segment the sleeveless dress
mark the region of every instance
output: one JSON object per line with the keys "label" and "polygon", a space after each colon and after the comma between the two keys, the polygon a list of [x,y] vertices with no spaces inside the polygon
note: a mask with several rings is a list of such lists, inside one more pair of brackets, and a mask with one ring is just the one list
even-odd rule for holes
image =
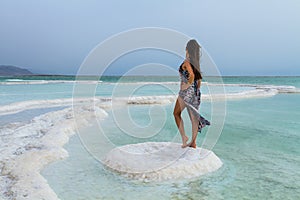
{"label": "sleeveless dress", "polygon": [[[202,128],[206,126],[206,125],[210,125],[210,122],[200,115],[198,111],[201,101],[201,93],[199,88],[197,88],[198,82],[196,79],[193,84],[190,85],[187,89],[181,90],[179,91],[179,95],[183,100],[186,106],[189,113],[189,114],[193,114],[199,122],[198,128],[198,132],[201,132]],[[181,81],[185,83],[188,83],[189,76],[189,72],[187,70],[183,70],[182,65],[183,67],[183,63],[182,63],[179,68],[179,72]]]}

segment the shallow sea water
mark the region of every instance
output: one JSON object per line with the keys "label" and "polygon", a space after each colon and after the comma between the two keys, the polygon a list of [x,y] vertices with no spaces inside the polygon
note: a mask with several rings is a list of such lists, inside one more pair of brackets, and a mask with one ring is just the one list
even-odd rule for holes
{"label": "shallow sea water", "polygon": [[[50,165],[43,170],[42,174],[61,199],[192,199],[300,199],[300,151],[298,147],[300,122],[295,119],[300,119],[300,95],[296,94],[290,95],[280,94],[273,97],[232,101],[227,101],[227,111],[226,120],[222,134],[217,144],[213,150],[224,163],[223,167],[216,172],[190,180],[180,180],[157,183],[146,183],[138,181],[130,180],[106,169],[102,164],[91,156],[82,145],[78,135],[74,136],[65,147],[70,154],[69,158]],[[117,127],[113,127],[112,117],[108,117],[102,124],[106,124],[110,138],[115,144],[119,145],[146,141],[147,139],[137,139],[124,135]],[[174,139],[177,130],[172,116],[168,116],[162,133],[150,139],[154,141],[166,141]],[[148,110],[148,106],[136,106],[134,113],[141,113],[142,109]],[[206,131],[198,137],[198,145],[202,144]],[[171,113],[174,105],[167,105],[165,109]],[[91,132],[96,129],[92,126],[83,131]],[[146,117],[144,124],[150,121]],[[132,118],[142,120],[138,116]],[[186,113],[183,118],[188,119]]]}
{"label": "shallow sea water", "polygon": [[[168,181],[157,183],[149,183],[129,179],[107,169],[87,151],[86,147],[95,152],[102,152],[104,143],[99,132],[99,124],[109,140],[117,146],[135,143],[153,141],[165,141],[181,142],[172,114],[175,103],[156,105],[122,105],[113,110],[121,113],[130,113],[131,123],[136,124],[132,129],[129,122],[127,127],[133,135],[128,134],[117,126],[112,110],[108,109],[108,117],[97,122],[92,120],[90,126],[80,129],[80,136],[87,135],[88,143],[83,145],[78,134],[71,137],[65,148],[69,153],[69,157],[52,163],[44,168],[41,173],[47,180],[50,186],[60,199],[66,200],[89,199],[260,199],[300,199],[300,150],[299,146],[300,136],[300,94],[296,92],[289,94],[277,94],[273,96],[258,98],[241,98],[227,101],[227,108],[225,124],[221,135],[213,150],[218,157],[222,160],[224,165],[216,172],[192,179]],[[12,84],[5,79],[0,79],[0,104],[4,111],[20,107],[21,112],[12,112],[15,114],[4,114],[0,116],[0,128],[12,123],[10,127],[14,127],[15,122],[27,125],[34,116],[60,109],[70,104],[63,104],[55,108],[44,108],[46,102],[38,100],[58,100],[72,97],[73,83],[21,84]],[[153,78],[130,77],[126,82],[120,84],[120,88],[126,96],[125,88],[129,90],[139,85],[133,96],[151,96],[177,94],[179,85],[175,83],[179,77],[166,79],[165,77]],[[226,92],[233,93],[255,89],[255,87],[245,87],[240,84],[289,85],[300,88],[300,77],[224,77],[224,83],[237,84],[236,86],[226,86]],[[111,95],[118,79],[109,77],[98,84],[96,95],[105,97]],[[201,114],[210,120],[211,116],[211,105],[209,101],[202,101],[201,106]],[[190,136],[191,129],[188,115],[184,111],[183,116],[186,126],[186,132]],[[197,145],[201,146],[207,133],[207,128],[198,136]],[[145,84],[141,81],[151,81],[159,83],[163,81],[170,81],[166,84]],[[37,103],[37,107],[23,106],[28,105],[25,101],[33,101]],[[203,94],[207,94],[209,90],[205,86],[201,88]],[[58,77],[53,80],[70,80],[63,77]],[[152,129],[140,129],[152,124]],[[10,103],[14,103],[11,108]]]}

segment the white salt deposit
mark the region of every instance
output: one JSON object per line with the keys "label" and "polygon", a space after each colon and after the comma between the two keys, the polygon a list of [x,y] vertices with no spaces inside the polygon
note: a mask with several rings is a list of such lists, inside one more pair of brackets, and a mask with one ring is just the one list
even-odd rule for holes
{"label": "white salt deposit", "polygon": [[103,164],[115,171],[130,178],[146,181],[159,181],[179,179],[192,178],[200,176],[218,170],[222,165],[222,161],[211,151],[201,148],[193,148],[189,147],[185,148],[181,148],[181,144],[169,142],[146,142],[148,143],[131,144],[115,148],[108,153],[103,161]]}
{"label": "white salt deposit", "polygon": [[5,82],[0,82],[0,85],[31,85],[48,84],[55,84],[68,83],[72,83],[89,84],[95,84],[102,83],[102,81],[92,81],[76,80],[32,80],[14,79],[6,79]]}
{"label": "white salt deposit", "polygon": [[[74,134],[77,127],[87,126],[89,120],[97,117],[100,119],[107,117],[107,113],[100,108],[94,107],[82,106],[75,109],[69,108],[52,112],[33,118],[30,123],[25,125],[13,124],[0,129],[0,144],[1,148],[0,161],[0,187],[1,191],[0,198],[11,199],[41,199],[58,200],[57,196],[47,183],[47,182],[40,174],[40,172],[44,166],[56,160],[63,159],[68,156],[68,152],[62,146],[68,142],[70,136]],[[74,112],[80,112],[81,119],[74,120]]]}
{"label": "white salt deposit", "polygon": [[[13,103],[6,105],[0,106],[0,116],[10,114],[17,113],[29,109],[46,108],[50,107],[67,106],[85,104],[88,102],[93,102],[97,106],[101,108],[108,108],[111,106],[111,102],[114,101],[114,106],[118,103],[124,104],[166,104],[173,103],[177,99],[177,95],[161,95],[159,96],[145,96],[123,97],[98,97],[96,96],[92,98],[67,98],[63,99],[43,100],[35,100],[25,101]],[[273,96],[277,94],[286,92],[291,93],[299,93],[300,91],[295,89],[295,90],[284,88],[276,87],[278,88],[267,87],[269,88],[258,88],[251,90],[232,93],[216,94],[201,94],[201,101],[229,100],[249,98],[255,98],[268,97]]]}

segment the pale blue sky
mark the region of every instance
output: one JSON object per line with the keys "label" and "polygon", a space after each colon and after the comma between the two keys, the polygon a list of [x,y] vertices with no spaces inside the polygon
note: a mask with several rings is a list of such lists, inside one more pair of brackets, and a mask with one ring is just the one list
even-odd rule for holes
{"label": "pale blue sky", "polygon": [[[300,52],[300,0],[287,0],[283,1],[273,0],[228,0],[224,1],[210,0],[187,0],[183,1],[169,0],[153,0],[149,1],[133,0],[129,1],[121,0],[111,0],[107,1],[95,0],[28,0],[24,1],[10,0],[0,0],[0,64],[14,65],[26,68],[38,73],[75,74],[86,56],[95,46],[110,36],[129,29],[144,27],[162,27],[176,30],[195,38],[204,46],[217,65],[222,75],[300,75],[300,62],[299,58]],[[169,55],[160,59],[169,59],[161,63],[172,65],[178,65],[178,59],[173,59]],[[124,65],[128,67],[137,64],[136,60],[131,62],[130,56]],[[140,59],[139,64],[152,61]]]}

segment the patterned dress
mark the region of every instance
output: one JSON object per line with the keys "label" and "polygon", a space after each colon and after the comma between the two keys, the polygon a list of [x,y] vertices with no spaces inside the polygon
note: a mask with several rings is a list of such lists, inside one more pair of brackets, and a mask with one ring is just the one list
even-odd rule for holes
{"label": "patterned dress", "polygon": [[[187,89],[181,90],[179,91],[179,95],[183,100],[185,104],[190,115],[192,115],[191,114],[195,116],[199,122],[198,128],[198,132],[201,132],[202,128],[206,126],[206,125],[210,125],[210,122],[200,115],[198,111],[201,101],[201,93],[199,88],[197,88],[197,86],[198,80],[195,80],[193,84],[190,85]],[[185,83],[188,83],[189,76],[189,72],[187,70],[183,70],[182,65],[183,65],[182,63],[179,69],[179,70],[181,81]]]}

